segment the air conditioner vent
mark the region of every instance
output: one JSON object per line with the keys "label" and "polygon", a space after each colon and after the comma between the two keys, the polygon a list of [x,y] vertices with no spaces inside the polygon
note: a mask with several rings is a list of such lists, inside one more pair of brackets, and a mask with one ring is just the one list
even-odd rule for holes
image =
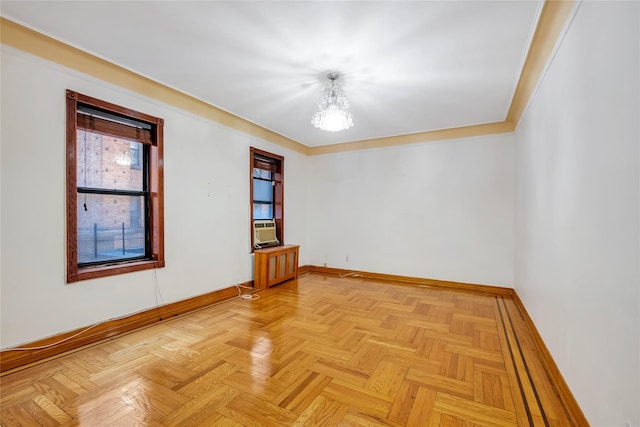
{"label": "air conditioner vent", "polygon": [[280,243],[279,242],[276,235],[276,229],[275,220],[254,220],[254,245],[259,246],[276,243]]}

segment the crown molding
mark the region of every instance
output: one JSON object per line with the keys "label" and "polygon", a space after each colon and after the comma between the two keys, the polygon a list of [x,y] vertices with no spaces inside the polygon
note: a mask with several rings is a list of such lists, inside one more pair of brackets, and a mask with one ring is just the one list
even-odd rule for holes
{"label": "crown molding", "polygon": [[476,136],[505,133],[513,132],[516,126],[511,122],[504,121],[492,123],[475,125],[409,134],[381,138],[362,140],[338,144],[319,146],[310,148],[309,155],[317,155],[368,149],[437,141]]}
{"label": "crown molding", "polygon": [[52,38],[0,16],[0,35],[2,43],[23,51],[105,81],[258,138],[306,155],[318,155],[452,139],[513,132],[517,126],[561,35],[566,22],[574,6],[574,0],[546,0],[543,8],[505,121],[371,139],[322,146],[310,147],[225,111],[203,101],[117,65]]}
{"label": "crown molding", "polygon": [[565,24],[573,9],[575,1],[571,0],[562,1],[546,0],[541,12],[537,27],[514,94],[510,108],[507,114],[506,121],[512,122],[517,125],[534,91],[537,86],[545,68],[554,51],[557,42],[560,38]]}
{"label": "crown molding", "polygon": [[306,155],[309,151],[309,147],[216,107],[203,101],[136,73],[132,71],[28,28],[5,18],[0,16],[0,40],[4,44],[44,59],[64,66],[172,106],[216,122],[220,124]]}

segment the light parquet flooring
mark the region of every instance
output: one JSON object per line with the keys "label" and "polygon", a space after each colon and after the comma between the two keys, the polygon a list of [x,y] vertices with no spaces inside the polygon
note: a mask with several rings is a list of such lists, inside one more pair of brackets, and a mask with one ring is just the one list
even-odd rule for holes
{"label": "light parquet flooring", "polygon": [[463,426],[571,426],[571,421],[537,355],[535,345],[518,308],[508,296],[495,296],[427,287],[310,274],[258,293],[260,300],[233,299],[200,310],[1,377],[0,422],[3,426],[211,426]]}

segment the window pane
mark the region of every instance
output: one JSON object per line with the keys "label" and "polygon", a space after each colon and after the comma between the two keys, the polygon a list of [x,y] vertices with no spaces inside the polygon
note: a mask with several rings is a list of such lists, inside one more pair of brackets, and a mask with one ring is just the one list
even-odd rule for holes
{"label": "window pane", "polygon": [[273,204],[258,203],[254,203],[253,208],[253,214],[254,220],[270,219],[274,219],[273,212]]}
{"label": "window pane", "polygon": [[79,193],[77,210],[78,220],[78,264],[126,259],[144,256],[146,252],[145,220],[144,197],[140,196],[85,194]]}
{"label": "window pane", "polygon": [[130,152],[129,150],[130,158],[130,167],[133,169],[140,169],[142,162],[142,154],[143,144],[139,142],[134,141],[130,141]]}
{"label": "window pane", "polygon": [[261,178],[271,180],[272,178],[272,172],[270,171],[257,168],[253,168],[253,177],[256,178]]}
{"label": "window pane", "polygon": [[83,130],[78,130],[77,137],[77,187],[84,187],[106,189],[131,190],[143,190],[143,174],[141,168],[132,167],[132,158],[131,147],[139,148],[137,155],[141,157],[142,144],[134,141],[125,140]]}
{"label": "window pane", "polygon": [[254,201],[265,202],[273,202],[273,186],[271,181],[266,181],[254,179],[253,189],[253,193]]}

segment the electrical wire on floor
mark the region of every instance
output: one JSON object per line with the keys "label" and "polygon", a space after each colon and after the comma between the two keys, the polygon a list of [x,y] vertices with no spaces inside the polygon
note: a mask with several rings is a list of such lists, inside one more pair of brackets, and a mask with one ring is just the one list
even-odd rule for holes
{"label": "electrical wire on floor", "polygon": [[[256,289],[249,287],[239,285],[235,285],[235,286],[238,290],[238,296],[240,299],[249,300],[256,300],[260,298],[260,295],[254,295],[254,291],[255,293],[261,289]],[[251,291],[246,293],[242,294],[241,288],[242,289],[248,289]]]}
{"label": "electrical wire on floor", "polygon": [[[30,347],[19,347],[3,349],[2,351],[29,351],[46,349],[56,346],[81,335],[92,329],[109,322],[121,320],[143,312],[148,310],[143,310],[136,313],[129,314],[118,317],[112,318],[93,324],[70,336],[52,343],[46,345]],[[254,295],[254,293],[261,290],[239,285],[234,285],[238,290],[238,298],[245,300],[256,300],[260,298],[260,295]],[[157,302],[158,295],[163,306],[164,304],[164,300],[160,291],[160,290],[155,269],[154,270],[154,278],[156,294],[156,307],[160,306]],[[227,300],[223,300],[192,311],[195,312],[224,302]],[[251,291],[244,294],[242,293],[241,289],[247,289]]]}
{"label": "electrical wire on floor", "polygon": [[[106,320],[93,324],[70,336],[50,344],[46,345],[30,347],[23,347],[9,348],[4,350],[11,351],[23,351],[40,350],[53,347],[63,343],[83,334],[88,331],[96,327],[108,322],[121,320],[136,314],[134,313]],[[165,304],[158,282],[157,269],[153,269],[154,277],[154,286],[156,303],[156,307],[158,307]]]}
{"label": "electrical wire on floor", "polygon": [[2,351],[22,351],[39,350],[49,348],[61,344],[78,336],[108,321],[117,320],[129,316],[124,316],[116,319],[112,319],[94,324],[73,335],[50,344],[46,345],[39,346],[33,347],[27,347],[7,348]]}
{"label": "electrical wire on floor", "polygon": [[[164,301],[159,285],[157,275],[157,269],[153,269],[154,273],[154,280],[156,295],[156,306],[165,305]],[[158,301],[158,296],[160,301],[159,303]]]}
{"label": "electrical wire on floor", "polygon": [[360,274],[355,272],[351,272],[347,273],[339,274],[339,277],[353,277],[355,278],[360,277],[364,277]]}

